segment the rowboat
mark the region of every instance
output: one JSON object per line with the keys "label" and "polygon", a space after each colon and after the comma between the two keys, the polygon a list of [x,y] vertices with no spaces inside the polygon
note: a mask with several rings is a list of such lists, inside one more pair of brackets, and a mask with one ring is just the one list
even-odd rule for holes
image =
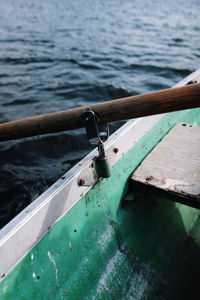
{"label": "rowboat", "polygon": [[[199,180],[200,172],[194,168],[199,164],[200,158],[193,152],[187,156],[189,146],[191,151],[197,146],[200,121],[200,107],[130,120],[107,139],[104,144],[107,161],[112,176],[98,176],[95,165],[98,152],[96,148],[56,182],[3,228],[0,233],[0,299],[144,299],[191,299],[194,292],[198,292],[198,281],[200,273],[200,243]],[[178,83],[175,87],[181,87],[191,83],[200,82],[200,68]],[[170,172],[173,170],[178,178],[165,178],[159,173],[158,166],[164,161],[163,168]],[[190,160],[188,173],[178,172],[178,159],[183,166]],[[157,162],[155,151],[159,152]],[[189,142],[184,142],[188,135]],[[177,146],[173,146],[178,139]],[[172,158],[177,154],[177,159]],[[162,142],[164,146],[159,148]]]}

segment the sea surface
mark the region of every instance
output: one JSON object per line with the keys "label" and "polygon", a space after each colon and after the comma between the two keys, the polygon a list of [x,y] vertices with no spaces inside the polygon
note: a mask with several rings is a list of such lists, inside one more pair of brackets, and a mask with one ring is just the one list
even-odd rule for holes
{"label": "sea surface", "polygon": [[[167,0],[72,0],[0,0],[0,123],[61,110],[141,93],[145,93],[170,87],[194,70],[200,67],[200,0],[194,0]],[[91,150],[83,130],[72,131],[0,143],[0,228],[4,225]],[[111,131],[116,130],[122,123],[111,124]]]}

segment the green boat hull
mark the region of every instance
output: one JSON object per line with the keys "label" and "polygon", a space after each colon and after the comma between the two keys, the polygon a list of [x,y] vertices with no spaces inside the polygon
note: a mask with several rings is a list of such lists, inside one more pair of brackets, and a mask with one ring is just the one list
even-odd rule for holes
{"label": "green boat hull", "polygon": [[[124,201],[125,196],[131,191],[130,177],[144,159],[169,131],[178,122],[200,125],[200,108],[141,119],[123,126],[113,138],[106,149],[111,169],[111,177],[105,179],[97,180],[94,175],[93,162],[95,152],[72,170],[67,173],[4,228],[0,231],[0,299],[5,300],[20,299],[67,299],[71,300],[88,299],[129,299],[133,300],[148,299],[194,299],[193,295],[198,294],[198,285],[197,281],[200,276],[200,210],[172,201],[170,197],[163,197],[152,192],[137,193],[132,191],[132,201]],[[200,70],[198,70],[178,84],[182,85],[191,80],[200,80]]]}

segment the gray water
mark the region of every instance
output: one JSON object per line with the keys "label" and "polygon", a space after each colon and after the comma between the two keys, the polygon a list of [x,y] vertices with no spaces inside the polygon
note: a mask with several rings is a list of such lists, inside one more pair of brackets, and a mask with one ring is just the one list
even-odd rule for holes
{"label": "gray water", "polygon": [[[145,0],[141,1],[119,0],[71,0],[0,0],[0,123],[46,113],[108,100],[126,96],[149,92],[170,87],[200,66],[200,1]],[[1,227],[46,189],[51,184],[84,156],[91,148],[88,143],[83,130],[74,131],[1,143],[0,148],[0,223]],[[119,127],[122,123],[111,125],[112,132]]]}

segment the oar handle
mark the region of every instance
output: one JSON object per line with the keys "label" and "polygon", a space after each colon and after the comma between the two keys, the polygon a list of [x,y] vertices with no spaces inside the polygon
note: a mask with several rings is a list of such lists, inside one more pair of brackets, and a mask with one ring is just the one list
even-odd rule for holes
{"label": "oar handle", "polygon": [[[146,94],[128,97],[92,105],[90,107],[94,112],[100,116],[101,123],[106,123],[152,115],[187,109],[199,107],[200,105],[200,84],[198,83],[181,87],[168,89]],[[32,136],[80,128],[84,126],[81,114],[89,107],[85,106],[83,107],[75,108],[63,111],[47,114],[37,116],[21,120],[0,124],[0,141],[3,141],[22,138]]]}

